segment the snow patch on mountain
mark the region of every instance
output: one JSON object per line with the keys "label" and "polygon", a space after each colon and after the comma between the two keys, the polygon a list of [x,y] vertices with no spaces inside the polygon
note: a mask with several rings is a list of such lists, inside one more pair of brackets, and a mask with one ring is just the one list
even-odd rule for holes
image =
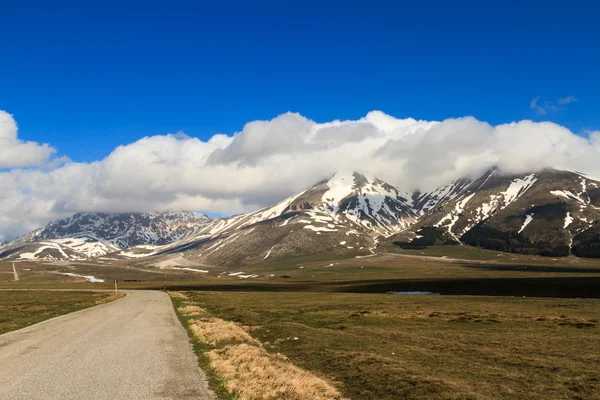
{"label": "snow patch on mountain", "polygon": [[265,256],[264,259],[267,259],[270,255],[272,251],[275,246],[271,247]]}
{"label": "snow patch on mountain", "polygon": [[490,217],[494,213],[505,208],[515,201],[527,191],[537,181],[536,174],[530,174],[522,179],[518,178],[515,179],[511,182],[506,190],[497,194],[490,195],[490,200],[482,204],[476,211],[476,218],[478,222]]}
{"label": "snow patch on mountain", "polygon": [[413,206],[418,214],[418,215],[423,216],[435,209],[459,197],[468,186],[472,184],[472,181],[468,180],[459,180],[445,186],[443,186],[433,191],[420,194],[418,198],[414,201]]}
{"label": "snow patch on mountain", "polygon": [[330,212],[335,213],[339,210],[339,205],[342,200],[352,194],[356,187],[354,175],[350,173],[339,173],[335,175],[327,182],[328,190],[323,194],[322,199],[323,205],[328,208]]}
{"label": "snow patch on mountain", "polygon": [[327,183],[328,190],[322,194],[322,210],[330,214],[338,222],[341,218],[346,219],[354,224],[380,235],[388,236],[413,224],[417,220],[416,215],[412,207],[408,202],[409,195],[376,178],[356,173],[341,173],[333,176]]}
{"label": "snow patch on mountain", "polygon": [[567,212],[564,223],[563,229],[566,229],[574,220],[574,219],[570,214],[570,212]]}
{"label": "snow patch on mountain", "polygon": [[82,278],[92,283],[102,283],[105,281],[102,279],[94,277],[96,276],[87,275],[83,275],[72,273],[59,273],[66,276],[68,276],[78,278]]}
{"label": "snow patch on mountain", "polygon": [[580,204],[582,209],[586,208],[590,208],[600,210],[600,208],[592,205],[589,198],[585,199],[580,195],[583,193],[575,194],[570,191],[564,190],[554,190],[550,192],[551,194],[562,197],[568,200],[574,200]]}
{"label": "snow patch on mountain", "polygon": [[42,253],[47,250],[56,250],[62,255],[64,259],[69,259],[69,256],[65,253],[61,247],[50,242],[43,242],[38,249],[34,252],[25,252],[20,254],[17,259],[20,260],[30,260],[43,259],[53,261],[58,259],[52,256],[48,255],[41,256]]}
{"label": "snow patch on mountain", "polygon": [[84,260],[99,257],[118,250],[118,248],[109,243],[101,240],[93,235],[82,234],[77,236],[58,239],[45,240],[34,244],[36,247],[35,251],[29,252],[22,252],[15,257],[16,261],[31,260],[45,260],[49,261],[64,260]]}
{"label": "snow patch on mountain", "polygon": [[305,224],[304,229],[308,229],[317,232],[336,232],[339,230],[335,229],[331,229],[326,227],[317,227],[313,225],[306,225]]}
{"label": "snow patch on mountain", "polygon": [[526,218],[523,224],[518,232],[519,233],[521,233],[533,219],[534,213],[532,213],[527,215],[526,214]]}
{"label": "snow patch on mountain", "polygon": [[518,178],[512,181],[508,188],[500,194],[504,195],[504,208],[510,204],[514,201],[520,196],[524,194],[537,180],[536,176],[535,174],[531,174],[521,179]]}

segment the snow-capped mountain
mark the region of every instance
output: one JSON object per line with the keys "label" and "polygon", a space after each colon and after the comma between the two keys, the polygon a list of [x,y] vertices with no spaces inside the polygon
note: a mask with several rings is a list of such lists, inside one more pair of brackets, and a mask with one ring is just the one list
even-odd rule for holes
{"label": "snow-capped mountain", "polygon": [[126,248],[141,244],[162,245],[171,243],[185,238],[196,232],[199,228],[210,220],[205,214],[183,211],[176,212],[146,213],[80,213],[68,218],[57,220],[50,223],[34,237],[28,240],[56,239],[84,233],[93,235],[120,248]]}
{"label": "snow-capped mountain", "polygon": [[[436,237],[438,242],[460,242],[496,250],[540,255],[565,256],[572,252],[577,255],[591,255],[596,244],[600,213],[600,182],[582,174],[568,171],[546,170],[537,173],[517,175],[505,175],[494,169],[475,180],[461,180],[449,186],[453,190],[439,189],[433,194],[442,193],[446,196],[444,202],[429,201],[416,204],[435,204],[424,210],[417,210],[423,217],[408,230],[396,236],[394,240],[410,243],[414,246],[429,243]],[[418,198],[436,199],[431,193]]]}
{"label": "snow-capped mountain", "polygon": [[410,203],[410,195],[402,192],[379,179],[362,175],[357,173],[352,174],[338,174],[326,182],[326,190],[321,197],[321,205],[316,204],[317,208],[326,212],[335,217],[341,217],[363,227],[372,232],[386,236],[412,225],[418,218]]}
{"label": "snow-capped mountain", "polygon": [[52,261],[73,260],[71,261],[84,260],[100,257],[119,250],[119,249],[110,243],[102,240],[94,236],[85,234],[80,234],[65,238],[44,240],[32,242],[23,242],[0,249],[0,258],[17,261],[36,260]]}
{"label": "snow-capped mountain", "polygon": [[329,251],[356,250],[368,252],[373,250],[380,236],[387,236],[407,228],[416,221],[417,217],[410,204],[409,195],[378,179],[355,173],[338,173],[328,180],[321,182],[302,192],[290,197],[275,205],[255,212],[222,219],[213,220],[192,237],[172,245],[158,248],[139,247],[120,253],[126,257],[140,257],[146,255],[165,255],[181,252],[202,262],[209,263],[242,263],[262,261],[269,258],[321,253]]}
{"label": "snow-capped mountain", "polygon": [[81,213],[51,222],[45,227],[27,234],[10,243],[0,251],[0,258],[18,259],[67,260],[79,260],[98,257],[127,248],[138,245],[164,245],[182,240],[198,231],[202,226],[210,221],[206,215],[192,212],[182,211],[178,212],[146,213]]}
{"label": "snow-capped mountain", "polygon": [[0,258],[50,260],[95,258],[110,254],[110,258],[131,259],[141,258],[170,259],[174,256],[187,258],[197,264],[216,265],[255,263],[273,259],[330,252],[356,252],[359,256],[372,254],[380,242],[393,243],[406,248],[418,248],[426,245],[463,243],[503,251],[556,256],[572,254],[583,256],[600,257],[600,181],[575,172],[552,170],[509,176],[493,168],[477,179],[461,179],[429,192],[407,193],[377,178],[357,173],[340,173],[274,205],[257,211],[227,218],[211,219],[201,214],[183,212],[148,214],[105,214],[87,213],[56,221],[0,250]]}
{"label": "snow-capped mountain", "polygon": [[600,182],[577,172],[551,170],[510,176],[493,169],[476,179],[462,179],[430,192],[410,195],[376,178],[354,173],[336,175],[274,206],[253,213],[210,222],[197,235],[182,243],[152,252],[156,255],[182,252],[207,264],[262,262],[266,258],[285,257],[335,251],[359,251],[366,255],[373,252],[379,241],[417,247],[428,244],[453,244],[462,243],[503,251],[554,256],[565,256],[571,253],[583,256],[600,256]]}

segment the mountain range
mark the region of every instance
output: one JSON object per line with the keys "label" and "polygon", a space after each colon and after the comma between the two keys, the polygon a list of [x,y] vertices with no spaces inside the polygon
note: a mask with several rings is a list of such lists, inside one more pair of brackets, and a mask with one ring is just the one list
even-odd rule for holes
{"label": "mountain range", "polygon": [[174,254],[198,265],[238,265],[327,252],[351,252],[359,256],[370,256],[383,242],[408,249],[417,249],[432,245],[469,245],[501,251],[548,256],[567,256],[600,257],[600,181],[577,172],[550,169],[532,173],[513,175],[492,169],[476,179],[464,178],[428,192],[412,192],[404,191],[377,178],[357,173],[340,173],[274,205],[257,211],[225,218],[212,219],[203,214],[191,212],[131,213],[108,214],[96,213],[82,213],[55,221],[0,248],[0,258],[14,261],[33,260],[53,261],[98,259],[104,261],[147,258],[156,262],[172,259]]}

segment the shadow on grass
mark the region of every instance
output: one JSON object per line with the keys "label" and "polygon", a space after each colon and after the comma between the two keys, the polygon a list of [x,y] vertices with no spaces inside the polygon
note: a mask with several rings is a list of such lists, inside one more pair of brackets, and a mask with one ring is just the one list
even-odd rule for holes
{"label": "shadow on grass", "polygon": [[579,273],[600,274],[600,268],[590,267],[577,267],[543,266],[529,266],[507,265],[492,265],[480,264],[478,265],[461,265],[462,267],[474,269],[497,271],[513,271],[535,273],[545,273],[549,272],[562,273]]}
{"label": "shadow on grass", "polygon": [[544,278],[479,278],[457,279],[399,279],[377,280],[358,280],[327,282],[299,282],[295,283],[265,282],[249,282],[221,284],[207,283],[200,283],[180,284],[169,286],[169,290],[231,291],[258,292],[329,292],[352,293],[385,293],[391,291],[423,291],[439,293],[443,295],[463,295],[537,297],[584,298],[600,298],[600,277],[546,277]]}
{"label": "shadow on grass", "polygon": [[600,277],[552,277],[548,278],[490,278],[419,280],[399,280],[364,282],[357,284],[349,284],[343,287],[340,291],[348,293],[358,292],[363,293],[385,293],[389,291],[426,291],[438,293],[445,295],[469,295],[534,297],[587,298],[600,298]]}

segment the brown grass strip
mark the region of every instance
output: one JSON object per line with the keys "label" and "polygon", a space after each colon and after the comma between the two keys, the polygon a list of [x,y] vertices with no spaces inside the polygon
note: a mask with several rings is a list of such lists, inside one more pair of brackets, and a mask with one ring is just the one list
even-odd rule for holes
{"label": "brown grass strip", "polygon": [[212,318],[193,321],[190,326],[192,331],[201,341],[214,345],[218,343],[247,343],[256,345],[260,344],[242,328],[233,322],[231,322],[216,318]]}
{"label": "brown grass strip", "polygon": [[342,399],[340,393],[326,381],[305,371],[282,359],[266,352],[263,348],[244,344],[230,345],[222,349],[212,351],[208,353],[212,366],[217,374],[225,379],[228,390],[237,394],[239,400],[273,400],[277,399],[296,400],[319,400]]}
{"label": "brown grass strip", "polygon": [[199,316],[207,312],[204,308],[197,306],[189,305],[185,305],[185,306],[178,308],[178,311],[184,315],[189,316]]}
{"label": "brown grass strip", "polygon": [[172,298],[187,299],[188,297],[187,295],[181,292],[179,292],[169,291],[168,293]]}

